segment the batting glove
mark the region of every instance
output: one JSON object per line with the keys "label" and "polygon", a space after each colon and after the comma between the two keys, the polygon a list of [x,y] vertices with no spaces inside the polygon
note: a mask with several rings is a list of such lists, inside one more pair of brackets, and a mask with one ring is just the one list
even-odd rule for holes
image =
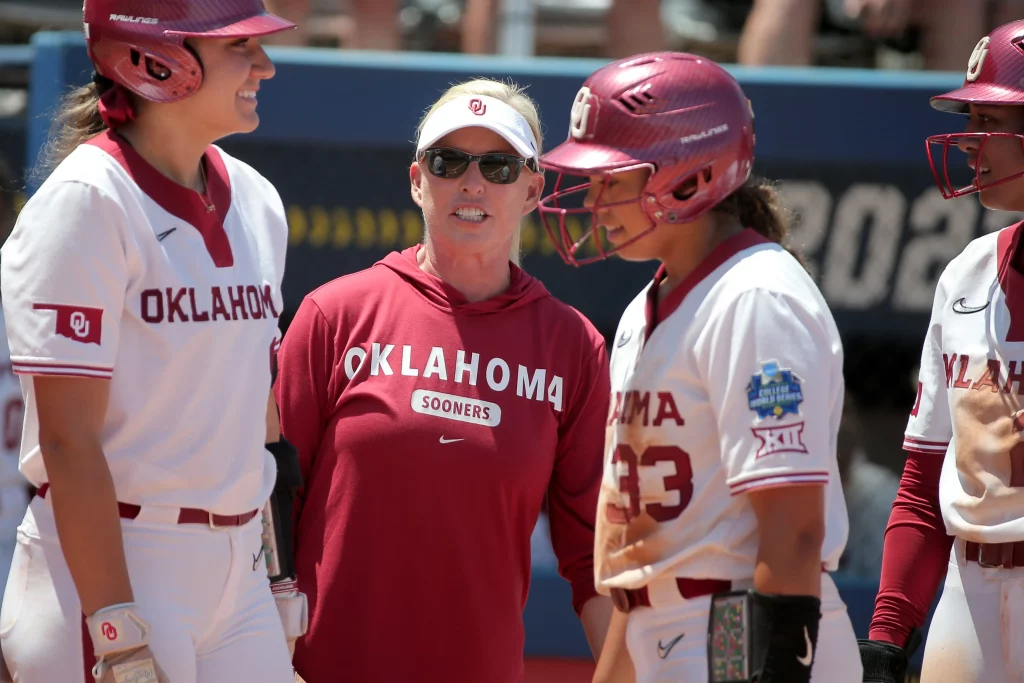
{"label": "batting glove", "polygon": [[289,650],[290,656],[294,656],[295,642],[308,631],[308,607],[306,595],[297,590],[297,585],[294,580],[272,583],[271,587],[284,631]]}
{"label": "batting glove", "polygon": [[156,662],[149,647],[149,625],[134,612],[135,604],[127,603],[102,608],[85,620],[92,641],[97,662],[91,671],[96,683],[168,683],[168,679]]}
{"label": "batting glove", "polygon": [[919,630],[915,628],[911,631],[906,648],[882,641],[859,639],[858,643],[862,662],[864,675],[863,679],[864,683],[905,683],[909,661],[921,643],[922,638]]}

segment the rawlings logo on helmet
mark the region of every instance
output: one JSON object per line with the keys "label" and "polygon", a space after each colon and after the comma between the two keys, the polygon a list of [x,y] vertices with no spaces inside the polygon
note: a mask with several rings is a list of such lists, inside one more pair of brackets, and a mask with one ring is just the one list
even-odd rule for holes
{"label": "rawlings logo on helmet", "polygon": [[[578,92],[572,106],[570,117],[570,136],[575,139],[585,139],[593,134],[593,129],[596,121],[597,98],[587,86],[583,86]],[[594,121],[591,120],[593,114]]]}
{"label": "rawlings logo on helmet", "polygon": [[685,144],[705,139],[728,131],[729,127],[728,124],[722,124],[701,132],[684,136],[679,139],[680,143]]}
{"label": "rawlings logo on helmet", "polygon": [[132,16],[120,14],[110,14],[109,21],[116,22],[130,23],[150,25],[155,25],[159,23],[158,18]]}
{"label": "rawlings logo on helmet", "polygon": [[973,82],[977,80],[980,75],[985,59],[988,53],[988,47],[990,40],[989,36],[985,36],[976,45],[970,57],[966,77],[967,82]]}

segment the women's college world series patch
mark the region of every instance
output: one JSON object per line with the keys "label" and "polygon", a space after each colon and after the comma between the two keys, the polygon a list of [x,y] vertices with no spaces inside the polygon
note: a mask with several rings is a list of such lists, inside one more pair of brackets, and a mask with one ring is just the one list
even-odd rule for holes
{"label": "women's college world series patch", "polygon": [[752,375],[751,380],[747,387],[749,408],[756,413],[759,420],[773,416],[779,420],[787,414],[800,415],[799,405],[804,401],[800,380],[789,368],[780,368],[776,361],[766,361],[761,364],[761,371],[757,374]]}

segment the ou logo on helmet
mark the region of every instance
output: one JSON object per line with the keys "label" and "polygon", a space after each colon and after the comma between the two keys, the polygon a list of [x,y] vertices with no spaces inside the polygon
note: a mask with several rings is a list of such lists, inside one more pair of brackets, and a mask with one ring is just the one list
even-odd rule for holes
{"label": "ou logo on helmet", "polygon": [[990,39],[987,35],[978,42],[973,51],[970,58],[966,75],[967,82],[974,82],[979,78],[985,59],[987,55]]}
{"label": "ou logo on helmet", "polygon": [[578,92],[573,103],[570,116],[570,128],[569,133],[571,137],[578,140],[593,137],[597,117],[598,99],[587,86],[583,86]]}

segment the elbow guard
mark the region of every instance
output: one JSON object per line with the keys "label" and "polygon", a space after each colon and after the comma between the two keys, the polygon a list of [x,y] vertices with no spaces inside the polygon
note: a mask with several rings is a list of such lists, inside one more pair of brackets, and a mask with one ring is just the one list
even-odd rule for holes
{"label": "elbow guard", "polygon": [[265,448],[273,455],[277,464],[277,477],[274,489],[263,511],[263,526],[264,548],[270,581],[274,583],[295,579],[294,556],[294,539],[295,533],[293,519],[294,501],[302,483],[297,450],[283,437],[277,442],[265,444]]}
{"label": "elbow guard", "polygon": [[275,486],[275,492],[279,490],[288,491],[294,496],[302,486],[302,480],[297,449],[282,436],[277,442],[265,444],[265,448],[273,455],[277,465],[277,478]]}

